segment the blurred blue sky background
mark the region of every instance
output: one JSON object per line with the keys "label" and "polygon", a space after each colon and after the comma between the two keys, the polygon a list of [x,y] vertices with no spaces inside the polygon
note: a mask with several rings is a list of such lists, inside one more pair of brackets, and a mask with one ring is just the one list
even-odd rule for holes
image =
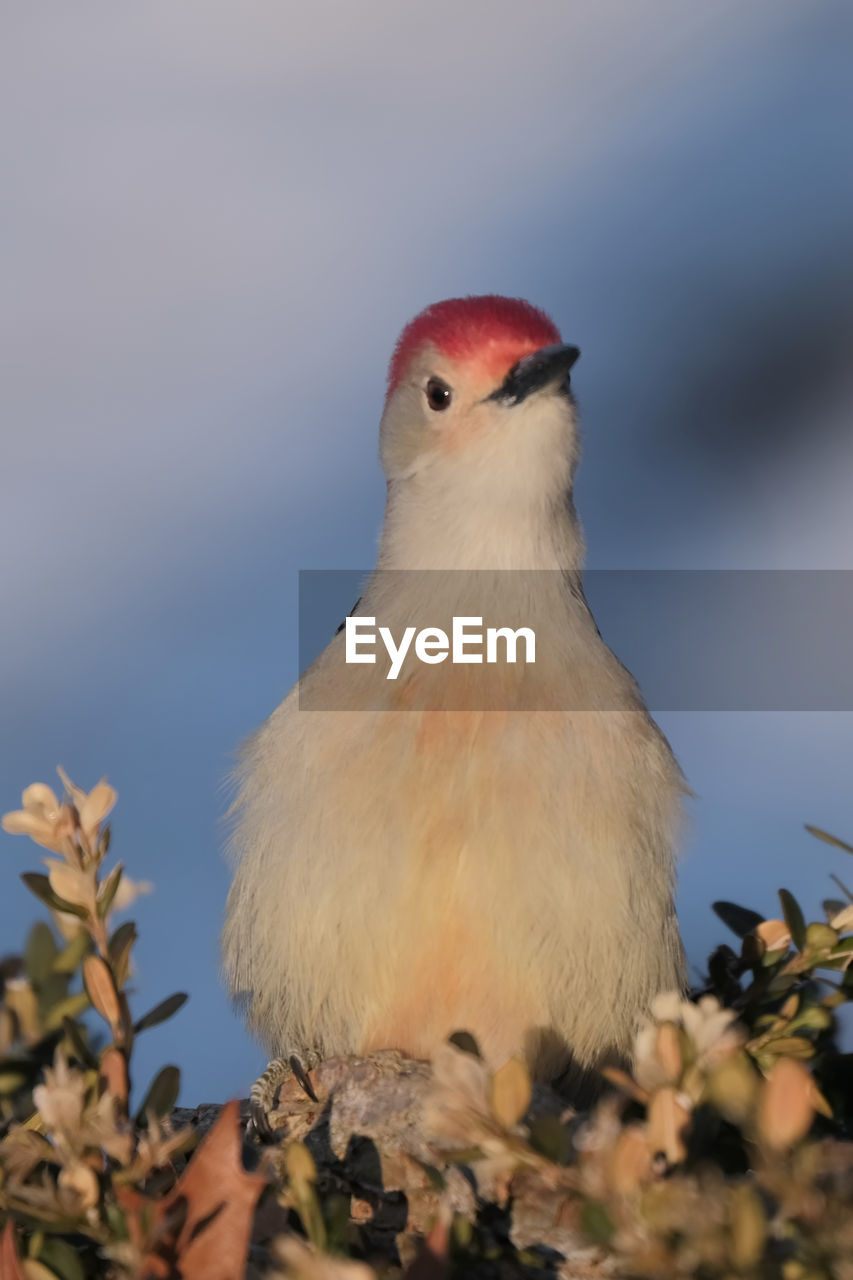
{"label": "blurred blue sky background", "polygon": [[[166,1059],[181,1064],[187,1103],[244,1093],[264,1059],[229,1010],[218,981],[217,935],[229,877],[222,855],[223,780],[236,744],[272,710],[295,678],[297,569],[372,565],[385,492],[375,449],[387,359],[401,324],[430,300],[470,292],[521,294],[547,309],[584,354],[573,378],[585,425],[577,497],[593,567],[853,568],[853,374],[849,357],[853,327],[853,8],[843,0],[721,0],[710,6],[674,0],[538,0],[534,7],[494,0],[290,4],[279,0],[154,0],[134,6],[86,2],[18,6],[6,11],[0,60],[2,460],[0,479],[0,810],[15,808],[26,783],[53,780],[57,762],[87,789],[105,772],[120,792],[113,846],[133,876],[155,881],[156,894],[136,905],[139,1012],[178,987],[192,993],[185,1011],[139,1042],[138,1085]],[[699,965],[724,931],[706,905],[721,895],[774,914],[778,884],[799,892],[813,914],[828,873],[853,871],[844,855],[810,839],[804,820],[852,837],[853,716],[847,713],[676,713],[660,717],[695,791],[679,904],[691,959]],[[17,877],[36,865],[34,845],[0,836],[0,952],[18,948],[37,909]]]}

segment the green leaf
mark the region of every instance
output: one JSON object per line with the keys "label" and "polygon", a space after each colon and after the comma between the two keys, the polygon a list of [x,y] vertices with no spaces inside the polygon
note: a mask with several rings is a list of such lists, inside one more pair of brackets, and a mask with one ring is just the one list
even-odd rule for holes
{"label": "green leaf", "polygon": [[39,873],[22,873],[21,879],[34,895],[50,908],[74,915],[84,919],[89,915],[85,907],[67,902],[55,893],[50,885],[48,877]]}
{"label": "green leaf", "polygon": [[38,989],[38,1000],[39,1008],[43,1016],[50,1012],[50,1010],[67,997],[70,980],[69,975],[54,972],[48,978]]}
{"label": "green leaf", "polygon": [[605,1206],[595,1201],[587,1201],[581,1211],[581,1224],[586,1234],[597,1244],[607,1247],[612,1240],[615,1230],[613,1223]]}
{"label": "green leaf", "polygon": [[797,1036],[783,1036],[768,1042],[764,1049],[765,1054],[790,1057],[800,1059],[808,1059],[814,1056],[815,1050],[811,1042],[803,1037]]}
{"label": "green leaf", "polygon": [[108,1201],[104,1206],[104,1213],[112,1238],[117,1241],[126,1241],[129,1237],[126,1213],[116,1205]]}
{"label": "green leaf", "polygon": [[845,895],[847,903],[853,902],[853,893],[840,879],[836,874],[830,872],[830,879],[832,879]]}
{"label": "green leaf", "polygon": [[818,839],[830,845],[838,848],[853,856],[853,846],[819,828],[809,824],[805,824],[805,829],[812,835]]}
{"label": "green leaf", "polygon": [[92,940],[88,933],[81,928],[72,938],[63,950],[58,953],[53,965],[55,973],[72,974],[79,969],[83,960],[92,948]]}
{"label": "green leaf", "polygon": [[[454,1246],[458,1250],[468,1250],[471,1246],[474,1234],[474,1227],[472,1222],[460,1214],[456,1214],[451,1224],[451,1233]],[[434,1266],[431,1258],[428,1264],[430,1270],[434,1276],[445,1275],[446,1269],[437,1259]]]}
{"label": "green leaf", "polygon": [[766,917],[752,910],[724,900],[712,903],[712,909],[728,928],[740,938],[744,937],[755,929]]}
{"label": "green leaf", "polygon": [[86,1280],[86,1274],[78,1252],[70,1245],[56,1236],[46,1236],[38,1253],[38,1260],[51,1270],[61,1280]]}
{"label": "green leaf", "polygon": [[850,964],[850,953],[853,949],[853,937],[845,937],[837,942],[833,947],[829,957],[818,960],[815,964],[816,968],[827,970],[846,970]]}
{"label": "green leaf", "polygon": [[123,872],[123,863],[118,863],[103,881],[97,899],[97,911],[99,918],[103,919],[108,915],[118,889]]}
{"label": "green leaf", "polygon": [[0,1097],[7,1095],[12,1095],[17,1093],[27,1085],[29,1077],[25,1074],[13,1071],[8,1071],[0,1069]]}
{"label": "green leaf", "polygon": [[186,993],[178,992],[165,999],[136,1022],[133,1029],[135,1034],[166,1021],[184,1005],[188,998]]}
{"label": "green leaf", "polygon": [[323,1196],[322,1212],[325,1224],[326,1236],[326,1248],[330,1251],[336,1253],[346,1253],[350,1235],[349,1231],[351,1198],[349,1194],[334,1193]]}
{"label": "green leaf", "polygon": [[798,950],[802,950],[805,944],[806,932],[805,918],[799,905],[791,893],[784,888],[779,890],[779,897],[784,917],[794,943]]}
{"label": "green leaf", "polygon": [[412,1157],[413,1161],[418,1164],[426,1176],[430,1183],[431,1188],[436,1191],[442,1192],[446,1189],[447,1183],[445,1176],[439,1168]]}
{"label": "green leaf", "polygon": [[571,1141],[567,1130],[556,1115],[544,1114],[536,1119],[530,1128],[530,1143],[534,1150],[538,1152],[556,1164],[563,1165],[567,1163],[572,1153]]}
{"label": "green leaf", "polygon": [[[767,985],[764,993],[769,997],[773,998],[785,995],[798,983],[798,975],[782,971],[773,976]],[[775,953],[780,955],[783,953]]]}
{"label": "green leaf", "polygon": [[807,1031],[823,1031],[829,1029],[832,1024],[832,1015],[826,1008],[819,1005],[810,1005],[801,1011],[791,1023],[791,1030],[797,1030],[801,1028]]}
{"label": "green leaf", "polygon": [[174,1108],[180,1088],[180,1073],[178,1067],[167,1065],[159,1071],[151,1084],[139,1109],[136,1122],[144,1125],[146,1115],[152,1114],[158,1118],[163,1118]]}
{"label": "green leaf", "polygon": [[46,1015],[44,1019],[44,1026],[47,1031],[54,1031],[63,1026],[65,1018],[75,1018],[90,1008],[91,1003],[87,994],[83,991],[72,995],[56,1004]]}
{"label": "green leaf", "polygon": [[53,970],[58,948],[52,931],[46,923],[40,921],[31,929],[25,946],[24,961],[26,972],[33,986],[40,987],[47,979]]}
{"label": "green leaf", "polygon": [[832,949],[834,953],[841,952],[847,953],[853,950],[853,935],[839,939]]}
{"label": "green leaf", "polygon": [[485,1154],[482,1148],[478,1146],[468,1146],[470,1147],[460,1148],[443,1153],[448,1163],[462,1165],[471,1165],[485,1158]]}
{"label": "green leaf", "polygon": [[117,986],[121,989],[128,979],[130,968],[130,953],[138,935],[135,924],[131,921],[127,921],[117,928],[110,939],[108,945],[108,950]]}
{"label": "green leaf", "polygon": [[811,952],[833,949],[839,941],[839,933],[827,923],[817,921],[809,924],[806,930],[806,944]]}
{"label": "green leaf", "polygon": [[72,1044],[75,1053],[84,1066],[94,1069],[98,1068],[98,1058],[87,1043],[84,1031],[72,1018],[66,1015],[62,1020],[63,1031]]}

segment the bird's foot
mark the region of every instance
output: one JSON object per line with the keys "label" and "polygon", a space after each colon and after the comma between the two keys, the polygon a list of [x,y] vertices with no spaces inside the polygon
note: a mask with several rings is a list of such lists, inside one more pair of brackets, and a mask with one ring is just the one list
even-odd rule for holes
{"label": "bird's foot", "polygon": [[319,1101],[307,1073],[321,1063],[321,1056],[314,1050],[303,1050],[300,1055],[293,1054],[273,1059],[251,1087],[249,1095],[249,1117],[247,1133],[261,1143],[271,1143],[278,1140],[278,1136],[269,1118],[276,1108],[281,1087],[291,1076],[295,1077],[309,1098],[314,1101]]}

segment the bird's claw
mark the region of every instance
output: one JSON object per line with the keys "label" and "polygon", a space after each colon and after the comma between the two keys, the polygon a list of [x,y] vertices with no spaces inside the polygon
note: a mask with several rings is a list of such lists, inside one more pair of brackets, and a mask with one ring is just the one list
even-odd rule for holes
{"label": "bird's claw", "polygon": [[317,1103],[319,1100],[309,1076],[305,1068],[299,1058],[295,1054],[290,1056],[289,1061],[290,1068],[294,1076],[304,1091],[311,1100]]}
{"label": "bird's claw", "polygon": [[270,1118],[277,1104],[278,1093],[283,1083],[291,1076],[295,1078],[308,1097],[315,1103],[319,1101],[308,1074],[321,1059],[313,1050],[303,1054],[305,1061],[296,1054],[272,1060],[262,1074],[251,1087],[249,1098],[249,1116],[246,1134],[260,1144],[271,1144],[280,1141],[280,1135]]}
{"label": "bird's claw", "polygon": [[279,1136],[270,1124],[267,1111],[263,1104],[254,1099],[250,1099],[249,1106],[249,1115],[246,1132],[249,1138],[262,1145],[270,1145],[279,1141]]}

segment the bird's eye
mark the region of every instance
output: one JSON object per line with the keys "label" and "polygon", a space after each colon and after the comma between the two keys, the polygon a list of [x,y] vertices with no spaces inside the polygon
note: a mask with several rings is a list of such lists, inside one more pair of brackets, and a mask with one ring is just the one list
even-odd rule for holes
{"label": "bird's eye", "polygon": [[434,377],[429,379],[426,388],[426,398],[431,409],[438,412],[446,410],[450,405],[452,397],[452,390],[442,379]]}

